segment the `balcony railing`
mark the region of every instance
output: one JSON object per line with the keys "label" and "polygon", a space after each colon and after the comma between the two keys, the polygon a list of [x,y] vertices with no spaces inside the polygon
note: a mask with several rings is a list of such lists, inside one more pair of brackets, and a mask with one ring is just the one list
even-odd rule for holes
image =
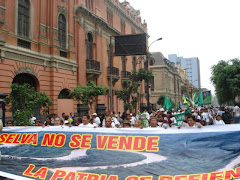
{"label": "balcony railing", "polygon": [[100,62],[96,61],[97,60],[87,59],[86,62],[86,67],[87,79],[90,80],[94,80],[98,78],[101,73],[100,68]]}
{"label": "balcony railing", "polygon": [[121,74],[121,78],[124,79],[130,79],[131,75],[131,72],[126,71],[122,71]]}
{"label": "balcony railing", "polygon": [[87,59],[86,64],[87,71],[88,70],[93,70],[100,71],[100,62],[96,61],[97,60]]}
{"label": "balcony railing", "polygon": [[[119,78],[119,68],[113,67],[112,68],[112,75],[114,76],[118,76]],[[110,67],[108,67],[108,74],[109,76],[111,72],[110,71]]]}

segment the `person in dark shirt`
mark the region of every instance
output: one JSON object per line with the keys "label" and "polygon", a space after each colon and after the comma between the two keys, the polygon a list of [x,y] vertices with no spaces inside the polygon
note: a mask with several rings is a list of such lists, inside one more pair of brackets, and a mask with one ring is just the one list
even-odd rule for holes
{"label": "person in dark shirt", "polygon": [[79,125],[78,120],[78,116],[76,115],[74,115],[73,120],[71,124],[73,125],[71,126],[78,126]]}
{"label": "person in dark shirt", "polygon": [[53,124],[51,122],[51,117],[49,116],[47,116],[44,124],[46,126],[53,126]]}
{"label": "person in dark shirt", "polygon": [[222,118],[226,125],[227,124],[231,124],[232,120],[232,116],[231,113],[230,113],[228,108],[225,108],[225,112],[222,114]]}

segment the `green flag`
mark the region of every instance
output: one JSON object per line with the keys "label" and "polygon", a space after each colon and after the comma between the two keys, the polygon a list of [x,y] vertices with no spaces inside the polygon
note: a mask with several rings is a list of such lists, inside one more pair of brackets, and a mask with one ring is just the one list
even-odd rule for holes
{"label": "green flag", "polygon": [[198,99],[197,94],[195,91],[193,98],[195,104],[199,103],[198,102]]}
{"label": "green flag", "polygon": [[171,110],[172,106],[172,103],[171,102],[167,97],[166,95],[164,98],[164,109],[169,110]]}
{"label": "green flag", "polygon": [[198,106],[202,106],[203,104],[203,100],[202,93],[203,92],[199,91],[198,102]]}

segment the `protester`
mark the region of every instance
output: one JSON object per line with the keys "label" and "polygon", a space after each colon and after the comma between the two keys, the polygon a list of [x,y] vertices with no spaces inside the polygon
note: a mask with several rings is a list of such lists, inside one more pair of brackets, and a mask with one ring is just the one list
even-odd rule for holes
{"label": "protester", "polygon": [[234,108],[233,111],[233,115],[235,123],[235,124],[239,124],[240,122],[240,109],[238,104],[236,103]]}
{"label": "protester", "polygon": [[131,125],[134,126],[136,119],[137,121],[136,114],[134,114],[130,113],[130,119],[131,117],[130,122],[131,120]]}
{"label": "protester", "polygon": [[60,117],[56,116],[54,119],[54,126],[60,126],[61,124],[61,122]]}
{"label": "protester", "polygon": [[67,119],[66,121],[65,119],[64,124],[63,126],[67,126],[71,127],[71,125],[69,121]]}
{"label": "protester", "polygon": [[97,127],[100,127],[101,121],[99,117],[98,118],[97,113],[93,113],[92,116],[92,118],[94,122],[92,123],[96,123]]}
{"label": "protester", "polygon": [[65,120],[65,113],[62,113],[62,117],[59,119],[63,121]]}
{"label": "protester", "polygon": [[207,108],[205,108],[203,113],[202,114],[202,120],[204,120],[206,126],[207,125],[211,125],[212,123],[212,117]]}
{"label": "protester", "polygon": [[44,124],[46,126],[53,126],[53,124],[51,122],[51,117],[47,116]]}
{"label": "protester", "polygon": [[131,124],[130,120],[125,120],[127,119],[123,120],[123,128],[131,128]]}
{"label": "protester", "polygon": [[224,121],[223,121],[221,116],[219,115],[217,115],[216,119],[213,120],[213,124],[216,125],[225,125]]}
{"label": "protester", "polygon": [[112,123],[111,116],[106,116],[105,119],[105,128],[113,128],[112,125]]}
{"label": "protester", "polygon": [[82,118],[82,123],[78,126],[81,127],[90,128],[94,128],[94,126],[93,125],[89,123],[90,119],[89,115],[83,115]]}
{"label": "protester", "polygon": [[30,117],[29,121],[34,124],[36,119],[37,118],[33,116],[35,115],[31,114]]}
{"label": "protester", "polygon": [[133,127],[136,128],[141,128],[142,130],[143,126],[141,124],[140,120],[136,119],[134,122],[134,123]]}
{"label": "protester", "polygon": [[79,116],[75,115],[73,116],[73,120],[71,124],[73,126],[78,126],[79,125],[78,122],[78,117]]}
{"label": "protester", "polygon": [[157,117],[152,117],[150,118],[149,127],[152,128],[160,128],[160,126],[158,126],[158,122]]}
{"label": "protester", "polygon": [[36,121],[35,119],[35,126],[42,126],[42,124],[41,119],[37,119]]}
{"label": "protester", "polygon": [[190,115],[187,117],[187,123],[183,122],[182,125],[183,126],[178,126],[179,130],[181,127],[195,127],[200,128],[203,126],[201,124],[197,123],[196,124],[195,117]]}
{"label": "protester", "polygon": [[9,127],[14,126],[14,121],[12,120],[8,120],[6,126]]}
{"label": "protester", "polygon": [[[116,127],[119,128],[120,127],[120,123],[117,121],[117,117],[116,119],[113,114],[109,115],[111,116],[112,123],[112,127]],[[105,118],[102,123],[102,127],[105,127]]]}
{"label": "protester", "polygon": [[158,125],[161,126],[164,121],[165,114],[159,114],[157,118],[158,118]]}
{"label": "protester", "polygon": [[222,115],[222,120],[223,120],[225,124],[231,124],[232,122],[232,117],[231,113],[230,113],[228,108],[225,108],[225,111]]}
{"label": "protester", "polygon": [[172,127],[174,125],[176,125],[176,119],[173,115],[172,117],[172,112],[170,111],[168,111],[166,116],[164,117],[164,121],[162,122],[161,127],[165,128]]}

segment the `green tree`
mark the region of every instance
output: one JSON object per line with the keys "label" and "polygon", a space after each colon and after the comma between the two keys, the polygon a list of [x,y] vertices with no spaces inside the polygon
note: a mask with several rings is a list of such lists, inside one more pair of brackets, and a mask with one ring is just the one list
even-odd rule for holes
{"label": "green tree", "polygon": [[[130,110],[130,112],[133,108],[133,105],[136,105],[138,101],[138,98],[136,97],[134,97],[134,93],[135,95],[138,91],[138,85],[139,87],[138,83],[137,83],[130,81],[122,81],[122,90],[116,90],[115,93],[117,97],[123,101],[124,105],[124,111]],[[134,100],[132,104],[131,102],[131,96]]]}
{"label": "green tree", "polygon": [[137,104],[138,100],[139,102],[139,97],[137,97],[138,89],[138,88],[143,80],[146,82],[146,81],[150,81],[153,77],[152,72],[146,70],[142,68],[137,71],[132,71],[132,73],[131,77],[129,81],[122,81],[122,89],[120,90],[116,90],[115,93],[116,94],[118,98],[122,100],[124,104],[124,111],[130,110],[131,111],[136,108]]}
{"label": "green tree", "polygon": [[240,95],[240,60],[238,59],[233,59],[226,61],[222,60],[218,62],[219,63],[211,67],[212,74],[211,79],[212,83],[214,84],[217,98],[219,103],[222,104],[230,104],[234,103],[235,99],[236,96]]}
{"label": "green tree", "polygon": [[158,99],[157,102],[157,104],[163,106],[164,104],[164,102],[165,94],[161,94]]}
{"label": "green tree", "polygon": [[96,103],[97,96],[102,95],[106,95],[108,88],[104,86],[96,86],[94,82],[93,81],[89,81],[86,86],[81,85],[79,84],[75,89],[74,87],[73,91],[70,91],[70,96],[74,99],[80,101],[81,101],[84,106],[88,106],[91,112],[92,112],[92,106],[95,101]]}
{"label": "green tree", "polygon": [[49,112],[49,106],[51,106],[52,102],[51,100],[45,93],[41,92],[36,92],[35,89],[28,84],[19,85],[19,84],[14,83],[10,85],[12,90],[11,92],[5,99],[6,104],[9,108],[10,111],[13,112],[13,118],[17,125],[29,125],[31,124],[28,119],[29,115],[33,113],[34,109],[39,108],[43,108],[43,113]]}

